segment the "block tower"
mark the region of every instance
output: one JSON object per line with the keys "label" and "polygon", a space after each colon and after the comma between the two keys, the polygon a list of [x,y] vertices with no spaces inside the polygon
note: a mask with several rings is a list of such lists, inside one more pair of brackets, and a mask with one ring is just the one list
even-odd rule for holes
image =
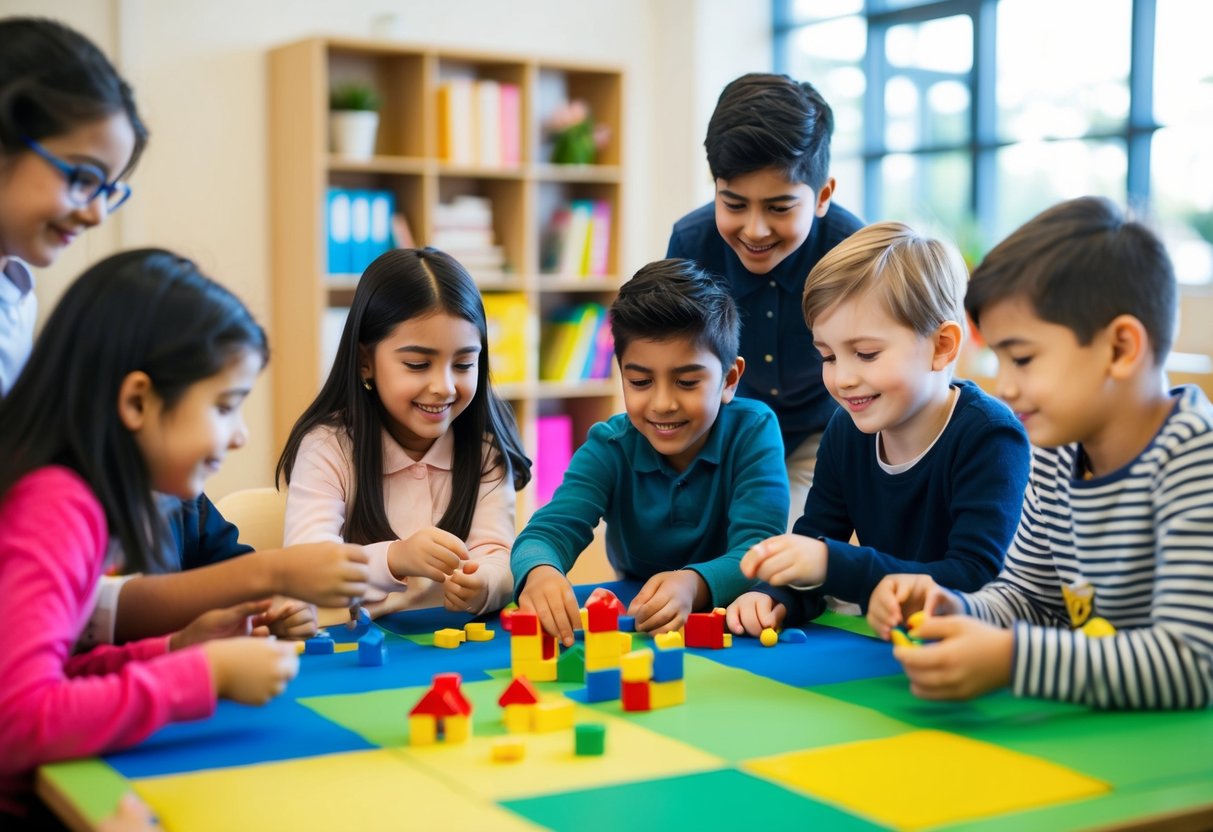
{"label": "block tower", "polygon": [[472,735],[472,705],[461,692],[461,676],[457,673],[440,673],[433,677],[432,686],[409,713],[409,739],[411,745],[427,745],[442,741],[449,743],[464,742]]}
{"label": "block tower", "polygon": [[652,710],[685,703],[686,695],[683,668],[684,649],[681,638],[676,632],[657,635],[654,640],[654,650],[646,649],[630,652],[622,657],[622,709],[631,712]]}
{"label": "block tower", "polygon": [[555,681],[557,677],[557,667],[558,651],[555,639],[544,632],[540,626],[537,615],[533,612],[515,611],[510,617],[511,667],[513,679],[524,676],[533,681]]}
{"label": "block tower", "polygon": [[588,603],[582,614],[585,643],[585,667],[586,701],[591,702],[609,701],[620,698],[622,689],[621,658],[631,647],[631,634],[619,631],[619,620],[624,608],[618,598],[609,592],[596,590],[595,595]]}

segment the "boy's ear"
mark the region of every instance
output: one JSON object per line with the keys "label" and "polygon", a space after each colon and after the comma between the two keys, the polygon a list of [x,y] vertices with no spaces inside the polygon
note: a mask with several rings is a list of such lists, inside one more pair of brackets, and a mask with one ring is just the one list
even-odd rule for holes
{"label": "boy's ear", "polygon": [[1113,319],[1105,329],[1111,351],[1109,369],[1109,373],[1114,380],[1124,381],[1135,375],[1144,363],[1153,359],[1148,333],[1141,321],[1132,315],[1122,314]]}
{"label": "boy's ear", "polygon": [[959,323],[952,321],[946,321],[939,326],[933,338],[934,342],[934,352],[931,366],[933,371],[940,371],[945,369],[958,359],[963,340],[963,330]]}
{"label": "boy's ear", "polygon": [[734,398],[739,381],[744,372],[745,366],[745,359],[739,355],[735,360],[733,366],[729,368],[724,377],[723,382],[721,398],[722,403],[728,403]]}
{"label": "boy's ear", "polygon": [[815,208],[815,216],[819,218],[823,217],[828,210],[836,184],[835,177],[830,177],[818,192]]}
{"label": "boy's ear", "polygon": [[117,404],[120,421],[129,431],[136,432],[143,427],[150,415],[150,407],[153,388],[150,377],[144,371],[135,371],[126,375],[119,388]]}

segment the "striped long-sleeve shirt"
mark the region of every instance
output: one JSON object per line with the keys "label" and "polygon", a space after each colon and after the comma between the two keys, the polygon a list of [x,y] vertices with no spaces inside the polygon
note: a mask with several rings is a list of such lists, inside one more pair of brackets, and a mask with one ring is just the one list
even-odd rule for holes
{"label": "striped long-sleeve shirt", "polygon": [[[1213,699],[1213,408],[1199,388],[1188,386],[1176,389],[1179,398],[1170,416],[1145,450],[1129,464],[1106,476],[1086,481],[1076,477],[1077,445],[1035,450],[1019,527],[998,579],[977,592],[964,596],[966,610],[977,618],[1015,630],[1012,683],[1014,693],[1107,708],[1169,709],[1206,707]],[[1085,582],[1094,588],[1093,613],[1115,625],[1116,635],[1095,639],[1071,628],[1061,586],[1077,587]]]}

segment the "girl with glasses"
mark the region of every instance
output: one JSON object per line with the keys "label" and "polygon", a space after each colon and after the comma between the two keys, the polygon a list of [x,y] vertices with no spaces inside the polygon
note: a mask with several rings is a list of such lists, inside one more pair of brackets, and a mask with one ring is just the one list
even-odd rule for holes
{"label": "girl with glasses", "polygon": [[0,396],[6,395],[30,354],[37,304],[29,267],[48,267],[81,232],[99,224],[128,198],[131,189],[125,182],[146,144],[148,133],[138,114],[131,89],[97,47],[82,35],[59,23],[43,18],[0,18],[0,153]]}

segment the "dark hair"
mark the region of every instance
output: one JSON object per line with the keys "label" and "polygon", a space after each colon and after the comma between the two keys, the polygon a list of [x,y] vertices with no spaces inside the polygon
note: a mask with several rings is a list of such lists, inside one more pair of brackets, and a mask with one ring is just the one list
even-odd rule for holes
{"label": "dark hair", "polygon": [[817,192],[827,183],[830,164],[830,141],[834,127],[832,110],[811,83],[795,81],[786,75],[751,73],[738,78],[724,87],[710,120],[704,144],[712,178],[730,180],[737,176],[768,168],[776,168],[791,182],[803,182]]}
{"label": "dark hair", "polygon": [[1072,329],[1081,345],[1089,344],[1097,332],[1119,315],[1128,314],[1140,320],[1148,335],[1156,364],[1162,365],[1172,345],[1177,317],[1177,286],[1172,264],[1160,239],[1144,225],[1128,219],[1114,203],[1103,197],[1082,197],[1054,205],[1028,221],[990,251],[971,276],[964,305],[975,325],[980,325],[980,314],[993,303],[1012,298],[1026,298],[1039,318]]}
{"label": "dark hair", "polygon": [[[477,374],[477,393],[452,425],[454,444],[451,499],[437,526],[465,539],[470,531],[482,478],[496,466],[511,474],[516,491],[529,483],[531,460],[524,454],[512,410],[491,389],[485,310],[478,289],[467,271],[449,255],[429,247],[422,249],[398,249],[383,254],[368,266],[358,283],[331,371],[319,394],[294,425],[277,466],[276,479],[288,482],[303,438],[318,426],[332,426],[351,440],[355,486],[343,535],[347,541],[363,544],[396,538],[387,517],[383,497],[382,428],[387,414],[377,392],[365,391],[359,370],[359,348],[371,351],[403,321],[441,311],[474,324],[479,332],[481,349]],[[498,454],[487,460],[483,451],[486,438]]]}
{"label": "dark hair", "polygon": [[610,321],[616,358],[620,361],[628,345],[638,339],[664,341],[676,338],[686,338],[711,350],[721,361],[726,371],[736,360],[739,349],[740,322],[735,303],[726,288],[693,261],[675,258],[656,261],[641,268],[620,290],[610,309]]}
{"label": "dark hair", "polygon": [[8,491],[23,475],[43,466],[57,464],[72,468],[86,481],[104,509],[111,536],[118,538],[126,555],[126,571],[161,571],[166,531],[153,496],[149,469],[133,435],[120,420],[117,403],[120,388],[127,375],[140,370],[149,376],[168,413],[195,383],[212,377],[249,350],[268,359],[266,335],[237,296],[199,272],[194,263],[159,248],[118,253],[95,264],[68,287],[49,318],[24,371],[0,407],[0,495]]}
{"label": "dark hair", "polygon": [[132,91],[102,52],[86,37],[59,22],[47,19],[18,17],[0,20],[0,110],[0,153],[13,154],[26,150],[22,136],[38,141],[67,133],[81,126],[124,112],[134,132],[135,144],[131,158],[122,175],[133,169],[147,142],[148,132],[138,113]]}

